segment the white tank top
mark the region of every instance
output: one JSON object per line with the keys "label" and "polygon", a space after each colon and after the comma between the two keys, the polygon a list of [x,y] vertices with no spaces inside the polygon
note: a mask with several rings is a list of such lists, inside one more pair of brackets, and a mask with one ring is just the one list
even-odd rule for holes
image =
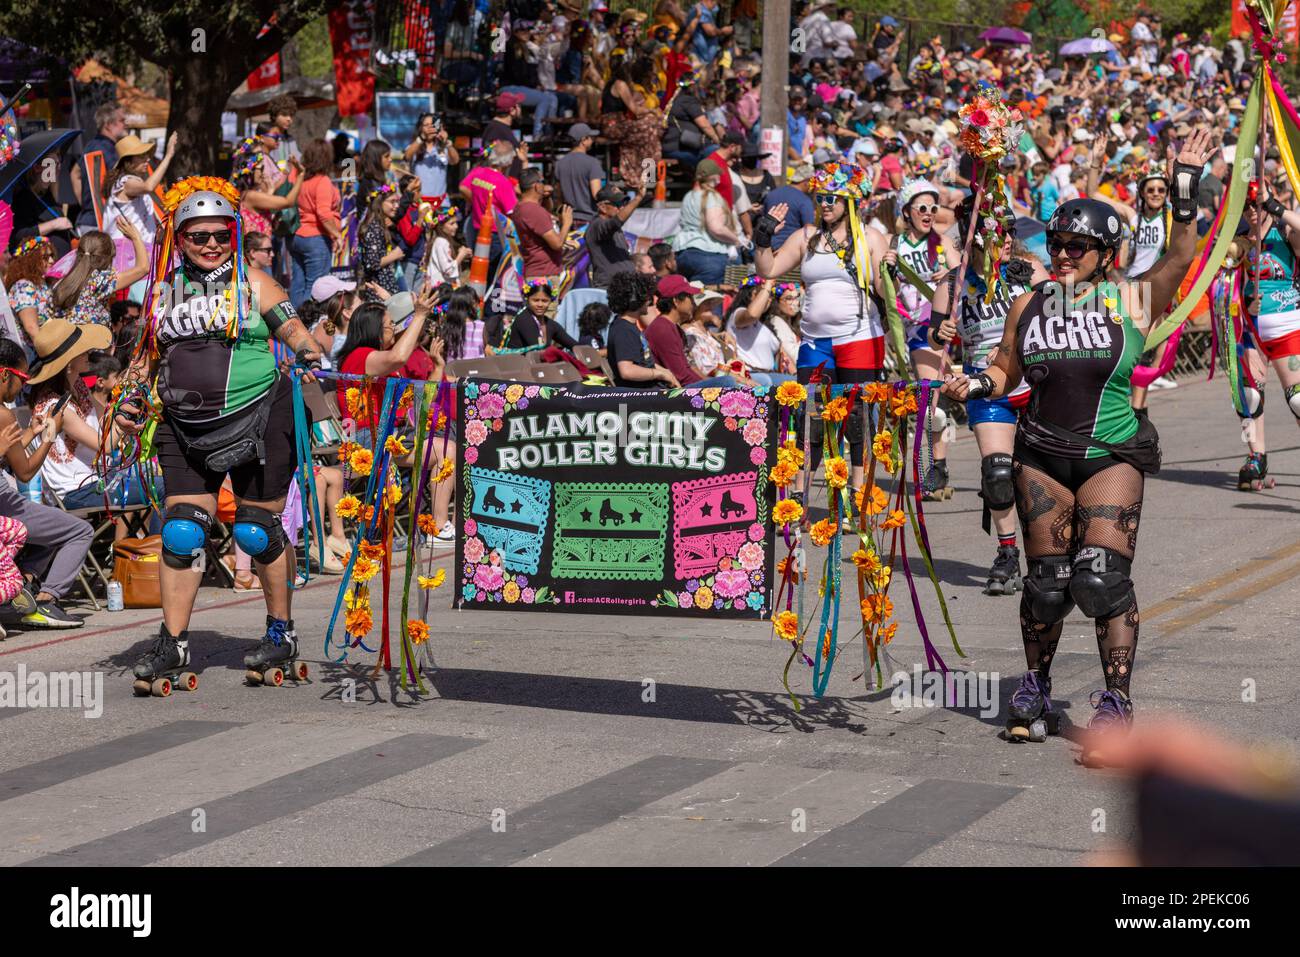
{"label": "white tank top", "polygon": [[829,252],[822,251],[812,253],[803,259],[801,275],[806,293],[804,310],[800,325],[801,337],[806,340],[829,338],[838,343],[883,337],[883,327],[876,307],[855,282],[838,256]]}
{"label": "white tank top", "polygon": [[1155,217],[1149,220],[1143,215],[1139,215],[1134,237],[1134,258],[1126,274],[1129,279],[1141,276],[1152,268],[1163,252],[1165,244],[1165,214],[1163,210]]}
{"label": "white tank top", "polygon": [[[964,356],[964,371],[970,374],[986,371],[989,366],[990,354],[1002,341],[1007,315],[1015,299],[1030,288],[1012,283],[999,283],[992,302],[985,303],[983,295],[975,285],[968,286],[967,293],[962,301],[960,318],[957,324],[957,336],[962,341]],[[1023,380],[1009,396],[1018,396],[1030,389],[1028,382]]]}

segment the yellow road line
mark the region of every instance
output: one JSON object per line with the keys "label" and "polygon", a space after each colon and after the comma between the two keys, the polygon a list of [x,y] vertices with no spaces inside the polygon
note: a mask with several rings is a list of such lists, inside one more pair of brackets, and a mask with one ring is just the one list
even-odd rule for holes
{"label": "yellow road line", "polygon": [[[1221,613],[1231,607],[1239,605],[1255,595],[1291,581],[1300,575],[1300,562],[1282,568],[1270,575],[1255,581],[1239,589],[1228,593],[1228,597],[1210,601],[1194,611],[1173,620],[1159,630],[1162,637],[1199,623]],[[1145,622],[1147,616],[1143,615],[1141,619]]]}
{"label": "yellow road line", "polygon": [[1290,543],[1265,556],[1251,560],[1236,568],[1202,582],[1189,586],[1177,594],[1141,610],[1141,619],[1144,623],[1186,605],[1188,601],[1193,601],[1236,581],[1249,576],[1281,560],[1300,553],[1300,543]]}

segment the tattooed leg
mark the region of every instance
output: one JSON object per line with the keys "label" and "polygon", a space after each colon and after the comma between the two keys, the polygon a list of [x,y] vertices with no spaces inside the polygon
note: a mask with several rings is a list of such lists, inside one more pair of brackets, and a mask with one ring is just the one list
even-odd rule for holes
{"label": "tattooed leg", "polygon": [[1063,623],[1045,624],[1034,618],[1029,607],[1029,599],[1026,594],[1022,593],[1020,612],[1020,622],[1026,660],[1028,670],[1037,672],[1042,679],[1050,678],[1050,668],[1061,634]]}
{"label": "tattooed leg", "polygon": [[1095,625],[1102,665],[1107,689],[1121,691],[1128,695],[1131,675],[1135,660],[1139,628],[1139,615],[1135,595],[1128,608],[1112,618],[1096,620]]}

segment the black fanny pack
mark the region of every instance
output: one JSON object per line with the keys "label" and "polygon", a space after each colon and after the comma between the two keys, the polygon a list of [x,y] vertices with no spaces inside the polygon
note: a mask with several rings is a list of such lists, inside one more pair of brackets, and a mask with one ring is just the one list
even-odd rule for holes
{"label": "black fanny pack", "polygon": [[1162,460],[1158,431],[1148,417],[1139,417],[1139,428],[1128,441],[1118,445],[1082,435],[1040,418],[1030,416],[1032,425],[1076,446],[1088,446],[1103,449],[1118,459],[1131,465],[1144,474],[1158,475]]}
{"label": "black fanny pack", "polygon": [[188,451],[203,455],[205,468],[214,472],[225,473],[235,467],[255,459],[264,464],[266,459],[264,437],[276,388],[272,388],[249,408],[239,413],[216,428],[208,430],[197,424],[187,424],[173,418],[171,423],[178,438]]}

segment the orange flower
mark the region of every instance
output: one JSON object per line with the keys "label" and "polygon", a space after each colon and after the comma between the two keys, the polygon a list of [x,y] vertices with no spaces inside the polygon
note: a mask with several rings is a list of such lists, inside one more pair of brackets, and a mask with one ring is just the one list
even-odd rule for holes
{"label": "orange flower", "polygon": [[778,461],[778,464],[772,467],[770,471],[769,476],[774,485],[780,488],[785,488],[793,481],[797,473],[797,468],[788,461]]}
{"label": "orange flower", "polygon": [[773,620],[774,629],[778,638],[795,643],[798,637],[798,617],[793,611],[782,611]]}
{"label": "orange flower", "polygon": [[373,463],[373,455],[370,450],[362,448],[354,452],[349,459],[349,464],[353,472],[363,476],[368,476],[371,471]]}
{"label": "orange flower", "polygon": [[396,435],[390,435],[385,442],[385,448],[389,454],[395,457],[400,457],[409,454],[409,450],[405,446],[400,436]]}
{"label": "orange flower", "polygon": [[849,464],[842,457],[836,456],[827,458],[824,463],[825,473],[827,482],[832,488],[839,489],[845,488],[848,482],[850,474]]}
{"label": "orange flower", "polygon": [[879,558],[875,552],[865,550],[860,548],[855,551],[851,557],[856,567],[866,573],[871,574],[877,571],[881,566]]}
{"label": "orange flower", "polygon": [[880,636],[885,644],[889,644],[895,636],[898,628],[898,623],[894,622],[881,629]]}
{"label": "orange flower", "polygon": [[[777,573],[784,579],[788,568],[791,568],[791,558],[788,556],[779,560],[777,564]],[[800,574],[796,564],[793,568],[790,573],[792,579],[798,580],[802,577]]]}
{"label": "orange flower", "polygon": [[802,467],[804,459],[804,453],[793,441],[784,443],[778,451],[778,464],[783,463],[788,463],[796,470]]}
{"label": "orange flower", "polygon": [[385,492],[385,500],[390,508],[396,506],[401,500],[403,493],[399,484],[395,483],[391,483],[387,488]]}
{"label": "orange flower", "polygon": [[891,432],[882,430],[875,435],[872,442],[872,453],[879,462],[888,468],[892,468],[893,436]]}
{"label": "orange flower", "polygon": [[831,650],[831,629],[827,628],[823,636],[822,653],[823,658],[829,658]]}
{"label": "orange flower", "polygon": [[446,573],[445,569],[438,569],[432,577],[418,576],[418,584],[420,588],[425,590],[439,588],[444,582],[446,577]]}
{"label": "orange flower", "polygon": [[353,568],[353,579],[358,582],[363,583],[367,582],[377,574],[381,567],[369,558],[363,557],[359,557],[356,561]]}
{"label": "orange flower", "polygon": [[450,457],[443,459],[438,470],[433,477],[433,483],[438,485],[451,476],[454,470],[454,461]]}
{"label": "orange flower", "polygon": [[423,513],[418,516],[417,523],[418,529],[423,533],[427,535],[432,535],[436,534],[438,530],[435,522],[431,514]]}
{"label": "orange flower", "polygon": [[373,620],[368,608],[357,608],[347,613],[345,617],[345,630],[351,637],[358,638],[368,634],[373,626]]}
{"label": "orange flower", "polygon": [[887,619],[893,615],[893,601],[886,596],[880,595],[868,595],[861,603],[862,612],[869,620],[883,623]]}
{"label": "orange flower", "polygon": [[917,411],[917,404],[915,395],[909,391],[901,391],[893,394],[889,400],[890,411],[894,417],[901,418]]}
{"label": "orange flower", "polygon": [[891,390],[888,384],[876,382],[874,383],[868,383],[863,386],[863,398],[864,402],[873,403],[879,403],[884,401],[889,397]]}
{"label": "orange flower", "polygon": [[348,494],[341,498],[336,506],[336,510],[339,516],[343,518],[354,518],[360,513],[360,501],[353,495]]}
{"label": "orange flower", "polygon": [[868,488],[864,487],[857,492],[857,504],[860,511],[869,516],[877,515],[888,506],[888,495],[878,486],[873,484]]}
{"label": "orange flower", "polygon": [[839,397],[829,401],[825,406],[822,413],[822,418],[826,421],[839,423],[844,420],[847,416],[849,412],[849,407],[847,397]]}
{"label": "orange flower", "polygon": [[363,522],[368,524],[373,520],[375,509],[373,505],[366,505],[362,510],[360,514]]}
{"label": "orange flower", "polygon": [[778,386],[775,397],[779,404],[785,406],[795,406],[804,402],[807,397],[807,392],[804,386],[795,381],[787,381]]}
{"label": "orange flower", "polygon": [[361,448],[357,443],[350,441],[345,441],[338,447],[337,455],[340,462],[347,462],[352,454]]}
{"label": "orange flower", "polygon": [[883,522],[881,527],[887,530],[902,527],[906,521],[906,516],[903,510],[892,510],[887,519]]}
{"label": "orange flower", "polygon": [[377,561],[382,559],[385,553],[385,546],[379,543],[363,542],[359,545],[360,556],[371,561]]}
{"label": "orange flower", "polygon": [[773,510],[773,521],[780,526],[799,521],[803,514],[803,507],[792,499],[787,498],[777,502]]}
{"label": "orange flower", "polygon": [[358,419],[362,417],[362,394],[360,389],[356,387],[351,387],[346,390],[345,395],[345,403],[350,416],[354,419]]}
{"label": "orange flower", "polygon": [[397,407],[397,412],[399,415],[407,411],[413,407],[414,401],[414,391],[413,386],[408,385],[399,399]]}
{"label": "orange flower", "polygon": [[810,533],[811,537],[814,544],[820,547],[829,544],[834,537],[837,530],[837,525],[829,519],[824,519],[811,526]]}
{"label": "orange flower", "polygon": [[428,626],[423,620],[414,619],[407,622],[407,634],[413,644],[418,646],[428,640],[429,634]]}

